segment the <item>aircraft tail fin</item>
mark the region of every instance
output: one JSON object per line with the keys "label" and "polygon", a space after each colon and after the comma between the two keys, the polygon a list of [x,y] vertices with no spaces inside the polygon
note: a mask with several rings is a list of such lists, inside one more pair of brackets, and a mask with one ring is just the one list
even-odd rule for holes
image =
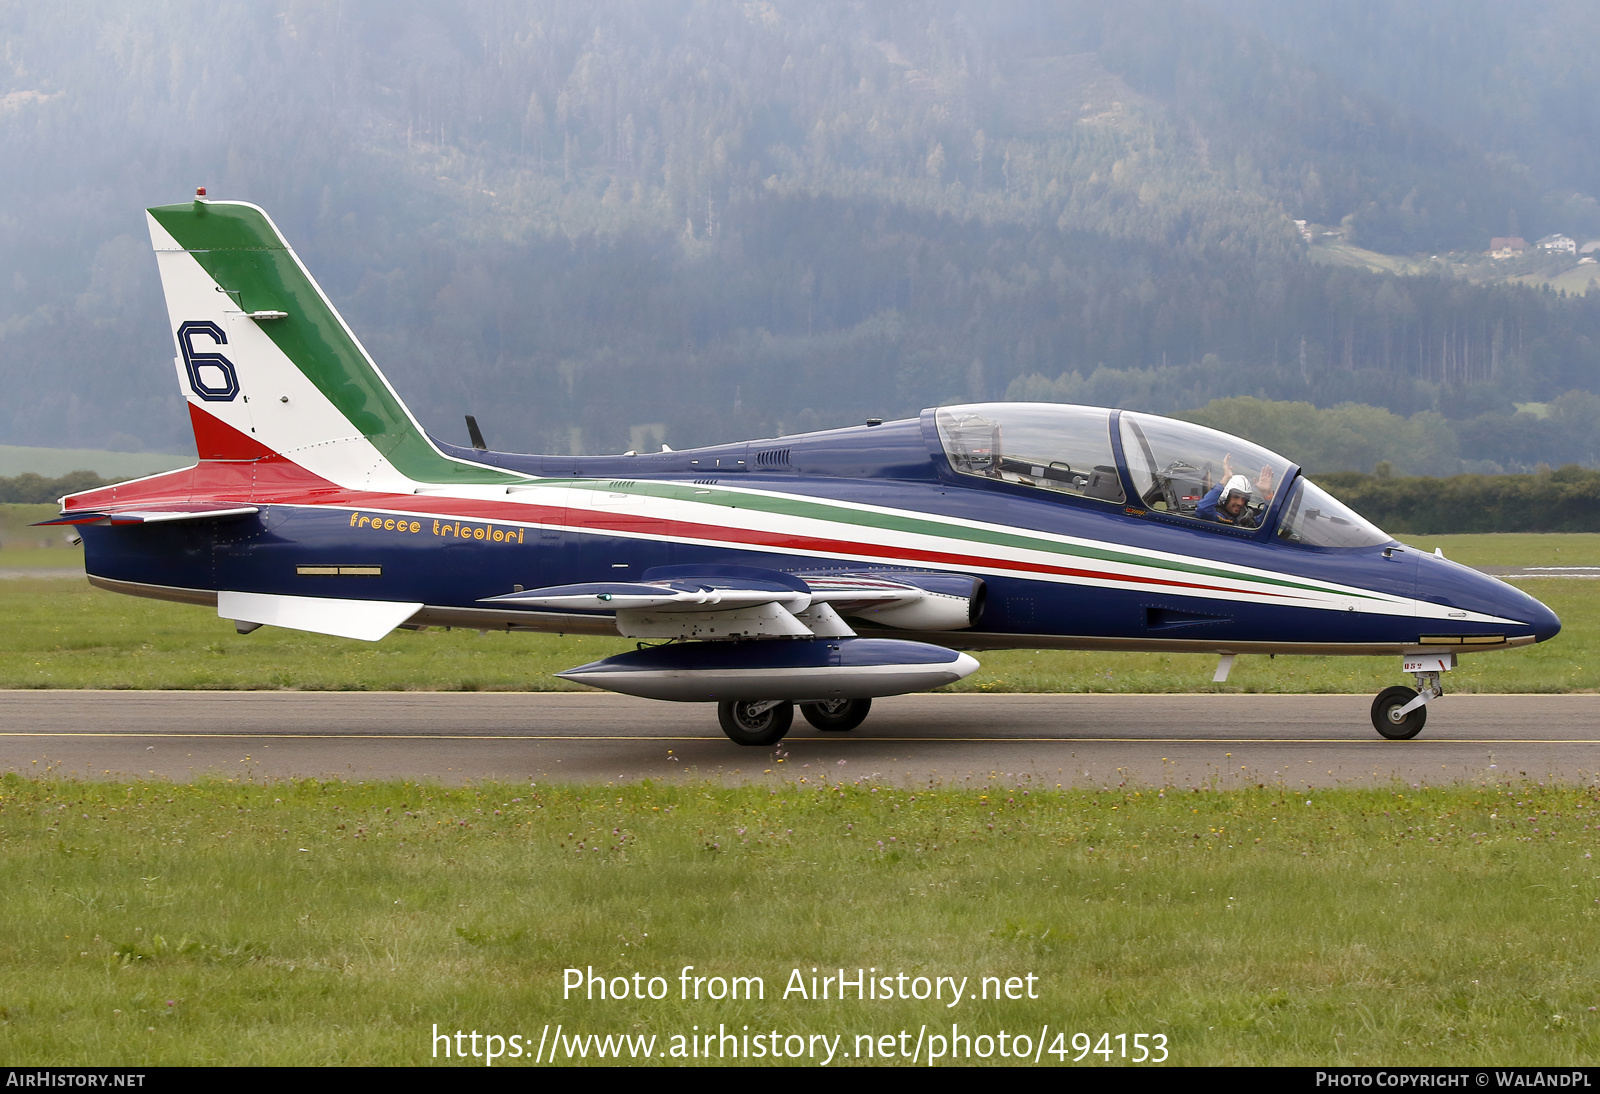
{"label": "aircraft tail fin", "polygon": [[202,460],[258,460],[282,456],[331,481],[350,486],[402,488],[408,483],[482,483],[514,480],[519,477],[440,453],[264,211],[251,204],[199,199],[147,210],[177,351],[175,363]]}

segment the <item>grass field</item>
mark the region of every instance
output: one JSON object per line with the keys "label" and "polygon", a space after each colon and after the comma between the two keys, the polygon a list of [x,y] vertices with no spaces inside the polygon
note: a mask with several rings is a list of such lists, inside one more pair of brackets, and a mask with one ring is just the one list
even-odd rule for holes
{"label": "grass field", "polygon": [[[0,1059],[10,1064],[433,1064],[433,1028],[520,1037],[527,1052],[556,1023],[567,1036],[655,1036],[655,1063],[705,1030],[774,1031],[784,1038],[838,1037],[835,1062],[858,1063],[859,1036],[926,1035],[1029,1036],[1044,1063],[1120,1064],[1136,1033],[1162,1036],[1171,1064],[1581,1064],[1600,1049],[1599,790],[1517,784],[1296,792],[1282,785],[1230,790],[1062,790],[1046,784],[893,787],[844,767],[796,768],[781,782],[733,788],[692,783],[583,786],[211,782],[122,784],[0,777]],[[105,594],[76,579],[0,579],[0,687],[539,688],[562,686],[547,673],[626,647],[626,641],[437,631],[360,643],[267,628],[243,637],[207,610]],[[1555,643],[1471,659],[1447,681],[1454,690],[1557,691],[1600,687],[1594,653],[1600,582],[1544,579],[1522,584],[1561,613],[1567,628]],[[1211,657],[1014,652],[988,654],[964,690],[1161,691],[1210,689]],[[782,997],[794,969],[919,977],[1034,977],[1038,999],[815,1002]],[[1241,658],[1226,691],[1372,691],[1399,678],[1391,659]],[[1475,565],[1600,565],[1600,536],[1426,537],[1417,544]],[[605,976],[663,977],[662,1001],[562,1000],[563,970],[590,967]],[[686,964],[703,976],[761,976],[763,1000],[680,1001],[678,974]],[[6,548],[0,568],[58,568],[71,550]]]}
{"label": "grass field", "polygon": [[1594,287],[1594,283],[1600,279],[1600,266],[1592,265],[1581,265],[1565,270],[1553,276],[1526,275],[1510,279],[1514,282],[1538,286],[1547,286],[1553,289],[1564,291],[1571,295],[1585,295]]}
{"label": "grass field", "polygon": [[1339,239],[1321,239],[1307,251],[1309,260],[1320,264],[1353,267],[1374,272],[1401,275],[1415,275],[1442,270],[1443,264],[1419,257],[1384,254],[1359,247]]}
{"label": "grass field", "polygon": [[1496,263],[1475,255],[1465,259],[1460,255],[1437,257],[1391,255],[1372,251],[1338,240],[1320,240],[1306,252],[1309,259],[1319,264],[1352,267],[1378,273],[1389,273],[1402,276],[1411,275],[1438,274],[1461,277],[1477,282],[1501,282],[1547,287],[1579,295],[1587,293],[1593,282],[1600,278],[1600,266],[1574,264],[1553,274],[1547,272],[1512,275]]}
{"label": "grass field", "polygon": [[83,554],[81,548],[69,545],[67,531],[59,527],[36,528],[31,526],[36,522],[55,518],[60,512],[55,504],[26,504],[0,503],[0,569],[83,567]]}
{"label": "grass field", "polygon": [[[629,640],[460,631],[398,632],[375,644],[267,627],[243,637],[208,609],[109,594],[76,580],[11,578],[0,583],[0,688],[44,688],[410,690],[585,690],[556,679],[552,673],[631,648]],[[1226,685],[1211,684],[1214,656],[1017,650],[981,653],[982,669],[950,690],[1002,692],[1374,692],[1400,679],[1394,658],[1240,657]],[[1561,615],[1565,628],[1557,640],[1533,648],[1468,656],[1446,682],[1457,692],[1560,692],[1600,690],[1600,581],[1543,579],[1518,583]],[[1600,534],[1407,537],[1471,565],[1600,565]],[[81,565],[72,549],[1,550],[0,569]]]}
{"label": "grass field", "polygon": [[150,453],[131,453],[90,449],[69,449],[0,445],[0,477],[11,477],[31,472],[48,478],[58,477],[77,470],[88,470],[105,477],[129,477],[152,474],[189,465],[196,459],[193,455]]}
{"label": "grass field", "polygon": [[[693,1026],[841,1035],[853,1063],[856,1034],[1033,1031],[1099,1034],[1136,1034],[1164,1034],[1172,1064],[1569,1064],[1589,1062],[1600,1047],[1600,871],[1591,856],[1600,835],[1600,796],[1595,790],[1521,785],[1375,790],[1069,791],[1039,785],[901,788],[846,777],[840,768],[769,786],[471,787],[325,783],[149,785],[0,780],[0,827],[6,875],[0,899],[0,1058],[11,1064],[431,1063],[432,1026],[537,1039],[546,1022],[571,1034],[656,1034],[661,1052]],[[967,978],[1035,976],[1036,1000],[931,1002],[783,999],[794,968]],[[563,969],[592,967],[606,976],[661,975],[672,989],[662,1002],[562,1000]],[[762,976],[764,1001],[680,1001],[678,974],[688,964],[701,976]]]}

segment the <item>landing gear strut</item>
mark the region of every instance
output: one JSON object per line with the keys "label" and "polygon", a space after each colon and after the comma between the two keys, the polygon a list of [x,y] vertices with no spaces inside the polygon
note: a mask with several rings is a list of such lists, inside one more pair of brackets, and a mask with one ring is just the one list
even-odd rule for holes
{"label": "landing gear strut", "polygon": [[854,729],[862,723],[870,711],[871,699],[844,699],[804,704],[801,708],[803,716],[815,728],[822,731],[842,732]]}
{"label": "landing gear strut", "polygon": [[792,724],[794,703],[784,700],[734,700],[718,702],[718,716],[721,727],[727,736],[737,744],[749,746],[763,746],[775,744],[787,734]]}

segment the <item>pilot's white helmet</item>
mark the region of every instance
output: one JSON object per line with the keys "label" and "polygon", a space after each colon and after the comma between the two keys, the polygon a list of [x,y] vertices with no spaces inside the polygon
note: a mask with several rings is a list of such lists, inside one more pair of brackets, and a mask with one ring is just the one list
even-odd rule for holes
{"label": "pilot's white helmet", "polygon": [[1233,494],[1237,493],[1248,497],[1251,492],[1251,485],[1245,476],[1240,474],[1234,474],[1226,483],[1220,497],[1221,501],[1226,502]]}

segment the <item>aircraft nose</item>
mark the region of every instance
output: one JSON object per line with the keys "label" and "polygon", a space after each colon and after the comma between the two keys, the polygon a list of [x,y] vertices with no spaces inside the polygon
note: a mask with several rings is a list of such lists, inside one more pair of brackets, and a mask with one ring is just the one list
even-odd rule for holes
{"label": "aircraft nose", "polygon": [[1561,630],[1561,621],[1553,611],[1541,602],[1533,599],[1536,610],[1529,621],[1534,630],[1536,641],[1541,642],[1548,640],[1556,636]]}
{"label": "aircraft nose", "polygon": [[1491,577],[1485,577],[1485,581],[1493,583],[1492,614],[1523,621],[1533,631],[1536,642],[1543,642],[1556,636],[1561,631],[1561,621],[1549,607],[1519,588]]}
{"label": "aircraft nose", "polygon": [[1419,599],[1517,622],[1505,627],[1508,637],[1524,636],[1531,630],[1536,641],[1541,642],[1557,636],[1561,629],[1561,621],[1551,609],[1519,588],[1503,580],[1440,558],[1425,555],[1419,560],[1418,591]]}

